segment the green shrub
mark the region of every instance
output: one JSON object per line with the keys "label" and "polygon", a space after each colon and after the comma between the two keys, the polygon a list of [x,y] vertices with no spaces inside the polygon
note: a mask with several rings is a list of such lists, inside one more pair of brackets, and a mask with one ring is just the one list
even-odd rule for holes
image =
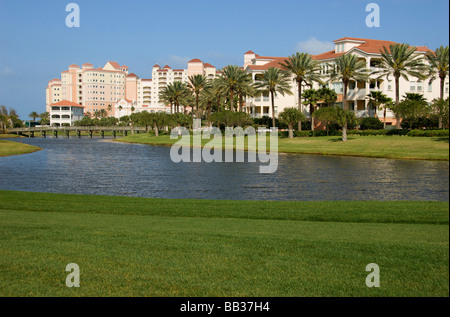
{"label": "green shrub", "polygon": [[363,130],[378,130],[383,129],[384,125],[383,124],[378,118],[370,117],[365,117],[360,120],[360,129]]}
{"label": "green shrub", "polygon": [[449,131],[448,129],[446,130],[413,130],[409,131],[407,135],[413,137],[449,137]]}

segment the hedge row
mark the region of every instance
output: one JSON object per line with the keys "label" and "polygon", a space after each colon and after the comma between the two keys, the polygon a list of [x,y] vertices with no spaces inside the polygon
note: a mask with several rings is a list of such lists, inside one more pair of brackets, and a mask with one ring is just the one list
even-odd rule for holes
{"label": "hedge row", "polygon": [[412,130],[406,135],[413,137],[449,137],[449,131],[448,129],[446,130]]}
{"label": "hedge row", "polygon": [[[397,135],[401,136],[422,137],[449,137],[449,130],[418,130],[396,129],[390,129],[386,130],[382,130],[348,130],[348,135],[371,136],[392,136]],[[310,137],[317,136],[315,137],[324,136],[342,136],[342,131],[330,130],[327,135],[327,132],[323,130],[316,131],[306,130],[301,131],[294,131],[294,137]],[[288,131],[280,131],[279,134],[280,137],[288,137]]]}

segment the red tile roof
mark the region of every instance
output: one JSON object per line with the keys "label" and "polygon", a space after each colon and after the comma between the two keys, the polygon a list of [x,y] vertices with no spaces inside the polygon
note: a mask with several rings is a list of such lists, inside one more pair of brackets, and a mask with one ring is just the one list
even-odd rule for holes
{"label": "red tile roof", "polygon": [[252,51],[250,50],[245,53],[244,54],[244,55],[251,54],[256,54]]}
{"label": "red tile roof", "polygon": [[201,62],[199,63],[203,62],[199,59],[193,59],[188,62],[189,63],[198,63]]}
{"label": "red tile roof", "polygon": [[75,67],[79,68],[79,66],[75,64],[71,64],[70,66],[69,64],[69,69],[71,67]]}
{"label": "red tile roof", "polygon": [[165,69],[172,69],[170,66],[166,65],[162,68]]}
{"label": "red tile roof", "polygon": [[204,67],[207,68],[214,68],[216,67],[208,63],[204,63]]}
{"label": "red tile roof", "polygon": [[110,63],[115,69],[119,69],[122,67],[116,62],[112,61],[108,61],[108,63]]}
{"label": "red tile roof", "polygon": [[80,105],[73,102],[66,100],[65,100],[55,103],[49,105],[52,106],[66,106],[79,107],[84,108],[84,107]]}
{"label": "red tile roof", "polygon": [[334,50],[322,54],[316,55],[312,55],[312,59],[317,60],[323,60],[332,59],[340,56],[346,54],[344,53],[335,53],[335,51]]}
{"label": "red tile roof", "polygon": [[131,73],[125,77],[134,77],[138,78],[138,76],[133,73]]}
{"label": "red tile roof", "polygon": [[157,64],[156,64],[152,67],[161,67]]}

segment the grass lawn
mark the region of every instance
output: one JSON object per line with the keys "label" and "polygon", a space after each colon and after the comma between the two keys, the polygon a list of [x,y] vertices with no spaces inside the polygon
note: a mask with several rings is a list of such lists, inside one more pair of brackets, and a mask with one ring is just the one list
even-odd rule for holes
{"label": "grass lawn", "polygon": [[40,150],[40,148],[38,147],[20,143],[19,142],[15,142],[3,140],[0,140],[0,157],[5,156],[15,155],[29,153],[34,152]]}
{"label": "grass lawn", "polygon": [[[0,191],[0,296],[449,296],[449,202],[274,202],[199,200],[176,200],[105,196],[94,196]],[[78,263],[81,273],[81,288],[67,288],[65,284],[67,263]],[[377,263],[380,267],[381,288],[367,288],[365,266],[370,263]]]}
{"label": "grass lawn", "polygon": [[[401,159],[438,160],[449,160],[449,138],[427,137],[385,136],[349,136],[349,141],[345,143],[341,141],[340,137],[335,136],[331,137],[295,138],[293,139],[279,138],[278,145],[279,152],[292,153],[355,156],[384,158]],[[172,140],[169,135],[163,135],[156,137],[151,134],[136,134],[125,137],[116,140],[120,142],[141,143],[155,145],[173,145],[178,140]],[[209,142],[209,140],[202,140],[203,145]]]}
{"label": "grass lawn", "polygon": [[22,138],[25,137],[17,134],[4,134],[0,133],[0,139],[3,138]]}

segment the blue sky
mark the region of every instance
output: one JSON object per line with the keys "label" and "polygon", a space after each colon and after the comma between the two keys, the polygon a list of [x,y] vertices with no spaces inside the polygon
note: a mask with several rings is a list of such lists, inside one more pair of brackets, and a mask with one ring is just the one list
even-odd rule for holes
{"label": "blue sky", "polygon": [[[229,64],[243,65],[243,53],[250,49],[259,54],[271,56],[288,56],[298,50],[313,52],[328,50],[333,40],[347,36],[388,40],[416,45],[427,45],[431,48],[449,44],[449,2],[445,0],[324,0],[320,1],[302,0],[257,1],[251,0],[153,0],[149,1],[137,0],[118,1],[114,0],[51,0],[47,1],[23,0],[0,0],[0,104],[16,108],[23,119],[28,119],[27,114],[32,111],[45,112],[45,90],[48,80],[60,77],[60,72],[67,69],[68,65],[89,62],[98,68],[110,60],[129,66],[131,71],[143,78],[150,78],[151,68],[155,63],[185,68],[188,60],[198,58],[219,68]],[[66,28],[66,5],[72,1],[80,6],[80,28]],[[364,8],[373,1],[380,6],[380,28],[368,28],[365,23],[367,13]]]}

